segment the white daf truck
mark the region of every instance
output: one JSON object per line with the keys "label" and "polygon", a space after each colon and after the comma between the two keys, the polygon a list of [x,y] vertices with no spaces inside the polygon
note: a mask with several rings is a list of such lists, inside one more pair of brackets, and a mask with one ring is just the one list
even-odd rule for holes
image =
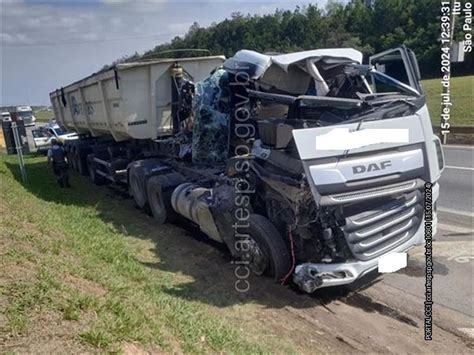
{"label": "white daf truck", "polygon": [[362,53],[352,49],[322,49],[279,55],[267,55],[247,50],[240,51],[227,60],[223,57],[180,58],[121,64],[54,91],[50,95],[58,123],[65,128],[79,133],[80,139],[66,143],[67,154],[74,167],[97,184],[112,183],[125,185],[138,206],[152,213],[158,224],[185,218],[213,239],[226,245],[234,258],[258,275],[269,275],[279,282],[293,282],[308,293],[323,287],[349,284],[377,268],[380,258],[396,252],[405,252],[424,242],[424,185],[432,183],[433,232],[436,233],[436,203],[439,193],[438,181],[444,164],[440,141],[434,134],[420,83],[420,74],[414,53],[403,46],[371,57],[367,64],[362,64]]}

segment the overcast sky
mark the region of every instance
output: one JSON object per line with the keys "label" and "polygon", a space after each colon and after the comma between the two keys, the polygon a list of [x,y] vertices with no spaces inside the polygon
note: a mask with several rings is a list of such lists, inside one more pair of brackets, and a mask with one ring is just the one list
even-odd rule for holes
{"label": "overcast sky", "polygon": [[1,0],[1,38],[0,61],[1,68],[0,105],[49,104],[49,92],[99,70],[104,64],[108,64],[125,55],[137,52],[141,53],[186,32],[192,23],[196,21],[203,27],[227,18],[234,12],[239,11],[243,13],[260,14],[272,13],[277,9],[293,9],[298,5],[302,5],[312,2],[324,6],[327,0],[307,1],[286,0],[236,1],[221,0],[217,1],[147,0],[137,1],[103,0],[52,0],[48,1],[28,0]]}

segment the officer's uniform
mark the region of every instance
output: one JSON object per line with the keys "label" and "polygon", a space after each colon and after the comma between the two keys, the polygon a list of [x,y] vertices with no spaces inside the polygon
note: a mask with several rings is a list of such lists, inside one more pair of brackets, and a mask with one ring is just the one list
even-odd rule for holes
{"label": "officer's uniform", "polygon": [[57,178],[58,184],[59,182],[60,187],[70,187],[68,178],[67,169],[68,168],[63,147],[55,144],[49,149],[47,155],[48,161],[52,161],[53,171]]}

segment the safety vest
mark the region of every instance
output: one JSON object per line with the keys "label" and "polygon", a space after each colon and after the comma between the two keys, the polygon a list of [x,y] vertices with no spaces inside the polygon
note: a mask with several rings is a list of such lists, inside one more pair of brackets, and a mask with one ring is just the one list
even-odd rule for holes
{"label": "safety vest", "polygon": [[53,163],[61,163],[65,161],[65,153],[63,148],[55,145],[51,148],[52,154],[52,159]]}

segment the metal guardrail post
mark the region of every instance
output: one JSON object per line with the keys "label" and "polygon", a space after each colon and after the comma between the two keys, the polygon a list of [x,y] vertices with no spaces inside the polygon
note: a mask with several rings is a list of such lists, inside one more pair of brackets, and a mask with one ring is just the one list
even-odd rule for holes
{"label": "metal guardrail post", "polygon": [[445,135],[442,135],[442,144],[445,145],[447,144],[447,134],[443,134]]}
{"label": "metal guardrail post", "polygon": [[28,183],[28,180],[25,166],[23,156],[23,146],[21,138],[19,134],[18,129],[16,122],[13,121],[11,125],[15,143],[15,148],[17,152],[17,155],[21,174],[23,183]]}

